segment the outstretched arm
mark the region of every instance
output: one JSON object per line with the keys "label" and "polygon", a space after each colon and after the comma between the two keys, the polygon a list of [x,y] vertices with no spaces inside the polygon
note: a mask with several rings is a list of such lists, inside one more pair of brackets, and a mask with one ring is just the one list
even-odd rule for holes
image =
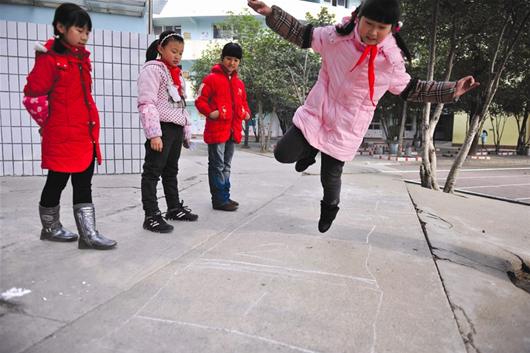
{"label": "outstretched arm", "polygon": [[272,13],[272,9],[263,2],[262,1],[254,0],[248,0],[247,2],[249,7],[250,7],[255,11],[258,13],[267,17],[268,16]]}
{"label": "outstretched arm", "polygon": [[310,48],[311,46],[313,27],[312,25],[304,25],[291,15],[277,6],[268,7],[264,2],[257,0],[247,0],[248,6],[266,17],[266,24],[275,32],[288,41],[302,48]]}
{"label": "outstretched arm", "polygon": [[455,82],[449,82],[425,81],[414,79],[411,80],[405,89],[400,95],[404,100],[416,102],[447,103],[455,102],[464,94],[474,89],[480,85],[472,76],[467,76]]}
{"label": "outstretched arm", "polygon": [[474,89],[480,85],[480,83],[476,82],[473,76],[467,76],[457,81],[455,89],[455,99],[457,99],[461,96]]}

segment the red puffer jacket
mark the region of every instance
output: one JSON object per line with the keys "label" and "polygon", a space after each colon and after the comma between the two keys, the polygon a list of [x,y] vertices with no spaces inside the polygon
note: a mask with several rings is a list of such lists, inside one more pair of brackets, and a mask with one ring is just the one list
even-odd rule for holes
{"label": "red puffer jacket", "polygon": [[[223,69],[219,63],[211,68],[211,73],[205,77],[199,91],[199,97],[196,99],[195,104],[200,113],[206,116],[206,123],[204,133],[204,141],[208,144],[224,143],[228,141],[232,132],[235,143],[240,143],[242,135],[242,120],[250,115],[244,83],[238,77],[237,72],[232,73],[231,79]],[[216,110],[219,110],[219,118],[215,119],[209,118],[210,113]]]}
{"label": "red puffer jacket", "polygon": [[49,40],[44,47],[37,49],[35,64],[33,69],[27,77],[27,83],[24,89],[25,96],[30,97],[47,96],[49,104],[49,115],[42,127],[42,168],[59,172],[74,173],[85,171],[93,160],[95,150],[99,165],[101,162],[101,155],[99,143],[99,136],[100,122],[97,108],[91,94],[91,67],[89,57],[90,53],[84,48],[68,47],[64,53],[60,54],[53,50],[53,40]]}

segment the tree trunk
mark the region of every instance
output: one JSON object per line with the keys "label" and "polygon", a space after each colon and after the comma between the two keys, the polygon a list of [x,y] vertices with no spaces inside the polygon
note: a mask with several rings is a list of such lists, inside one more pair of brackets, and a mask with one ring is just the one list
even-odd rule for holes
{"label": "tree trunk", "polygon": [[249,148],[248,142],[249,136],[249,121],[247,120],[245,121],[244,136],[244,142],[243,147],[245,148]]}
{"label": "tree trunk", "polygon": [[264,151],[265,137],[265,119],[263,109],[263,104],[261,100],[258,100],[258,133],[260,148],[261,151]]}
{"label": "tree trunk", "polygon": [[[430,123],[430,117],[431,103],[426,103],[423,108],[422,127],[422,163],[420,169],[420,177],[422,186],[430,189],[439,190],[439,187],[437,183],[435,171],[435,165],[433,165],[436,161],[434,145],[432,139],[434,131]],[[439,7],[440,0],[434,0],[434,6],[432,18],[432,22],[430,44],[430,53],[428,65],[427,81],[433,80],[436,57],[437,23],[438,25]]]}
{"label": "tree trunk", "polygon": [[407,115],[407,109],[408,105],[406,100],[405,102],[404,100],[402,110],[400,127],[399,134],[398,148],[397,155],[400,156],[402,155],[404,137],[405,131],[405,127]]}
{"label": "tree trunk", "polygon": [[269,121],[266,135],[265,139],[264,150],[261,151],[264,152],[268,150],[272,132],[272,120],[276,115],[276,106],[274,105],[273,104],[272,111],[270,114],[270,117]]}
{"label": "tree trunk", "polygon": [[526,101],[525,108],[523,118],[521,123],[520,120],[517,120],[518,124],[518,131],[517,154],[520,155],[526,155],[526,150],[528,146],[529,141],[527,139],[527,130],[528,122],[530,111],[530,102]]}
{"label": "tree trunk", "polygon": [[495,153],[498,155],[500,152],[501,142],[504,132],[507,120],[506,121],[506,117],[495,116],[497,117],[490,116],[491,123],[493,128],[493,138],[495,149]]}

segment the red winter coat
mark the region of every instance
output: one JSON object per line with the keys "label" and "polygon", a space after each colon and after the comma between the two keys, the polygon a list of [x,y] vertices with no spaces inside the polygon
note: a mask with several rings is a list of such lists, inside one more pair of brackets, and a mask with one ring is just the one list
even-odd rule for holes
{"label": "red winter coat", "polygon": [[90,53],[86,49],[70,47],[61,55],[52,49],[54,40],[50,40],[42,47],[37,50],[34,68],[27,77],[27,83],[24,89],[25,96],[32,97],[47,96],[49,104],[49,116],[43,124],[41,129],[42,139],[42,168],[59,172],[74,173],[85,171],[93,161],[95,148],[98,163],[101,164],[101,155],[99,143],[99,136],[100,122],[97,108],[91,94],[91,66],[89,58]]}
{"label": "red winter coat", "polygon": [[[248,115],[250,115],[244,83],[238,77],[237,72],[233,72],[230,78],[219,63],[211,68],[211,73],[205,77],[199,91],[199,97],[196,99],[195,104],[200,113],[206,116],[206,123],[204,131],[204,141],[208,144],[224,143],[228,141],[232,132],[235,143],[240,143],[242,135],[242,121]],[[215,119],[209,118],[210,113],[216,110],[219,110],[219,118]]]}

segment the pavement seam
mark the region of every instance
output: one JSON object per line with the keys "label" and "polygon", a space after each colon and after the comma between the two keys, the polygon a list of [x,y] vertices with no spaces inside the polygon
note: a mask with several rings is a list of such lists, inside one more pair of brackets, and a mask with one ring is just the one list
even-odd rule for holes
{"label": "pavement seam", "polygon": [[[469,353],[474,353],[470,352],[468,346],[471,346],[475,351],[475,353],[482,353],[474,346],[473,337],[471,333],[465,334],[464,329],[458,319],[457,315],[455,311],[458,307],[453,304],[449,296],[448,289],[441,274],[440,269],[436,260],[437,256],[433,252],[433,247],[429,238],[426,226],[427,223],[422,220],[418,213],[421,209],[419,208],[417,204],[414,200],[409,190],[407,190],[409,197],[414,208],[417,216],[432,257],[433,261],[435,267],[446,298],[453,315],[453,317],[458,329],[466,350]],[[473,328],[475,326],[471,324]],[[467,315],[464,316],[467,318]]]}
{"label": "pavement seam", "polygon": [[[507,202],[525,206],[530,206],[530,203],[528,202],[521,201],[516,199],[510,199],[499,196],[497,196],[481,193],[470,191],[463,190],[461,189],[455,188],[454,193],[455,194],[469,195],[481,197],[495,200]],[[420,182],[413,180],[408,179],[404,179],[404,182],[407,183],[415,185],[421,185],[421,182]]]}

